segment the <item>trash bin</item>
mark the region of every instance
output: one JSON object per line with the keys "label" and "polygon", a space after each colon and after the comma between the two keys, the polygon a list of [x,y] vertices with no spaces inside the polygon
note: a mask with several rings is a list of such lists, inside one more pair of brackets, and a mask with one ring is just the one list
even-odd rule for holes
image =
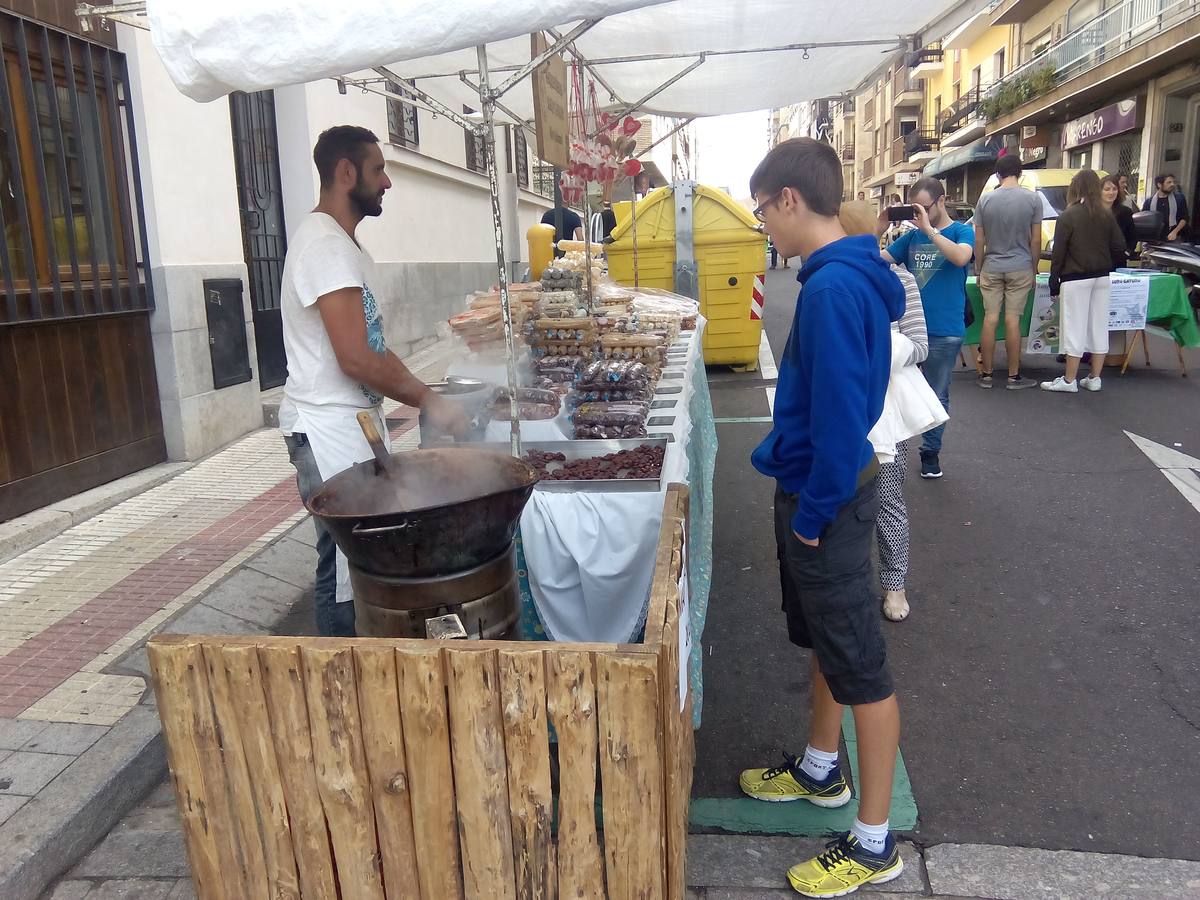
{"label": "trash bin", "polygon": [[[703,341],[705,363],[724,364],[752,371],[757,368],[762,324],[762,280],[765,272],[766,240],[752,214],[721,190],[688,182],[677,182],[668,187],[659,188],[637,203],[638,284],[694,296],[708,322]],[[617,282],[634,285],[633,234],[631,217],[618,210],[618,224],[612,233],[613,243],[606,248],[610,274]]]}

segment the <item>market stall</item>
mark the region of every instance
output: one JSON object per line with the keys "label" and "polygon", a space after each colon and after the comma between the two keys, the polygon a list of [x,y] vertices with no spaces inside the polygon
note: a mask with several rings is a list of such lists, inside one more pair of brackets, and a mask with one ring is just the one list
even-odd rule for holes
{"label": "market stall", "polygon": [[[1144,331],[1153,330],[1174,341],[1180,350],[1179,358],[1182,366],[1182,348],[1200,347],[1200,330],[1189,302],[1185,284],[1179,275],[1136,269],[1123,269],[1114,274],[1122,281],[1115,299],[1110,332],[1132,332],[1144,341]],[[1029,338],[1024,352],[1034,354],[1055,354],[1059,352],[1057,338],[1058,310],[1050,300],[1048,275],[1040,273],[1021,322],[1022,337]],[[966,329],[964,344],[978,344],[984,315],[982,296],[974,277],[968,277],[967,296],[974,315],[974,322]],[[1123,363],[1126,368],[1136,345],[1132,341],[1127,344]],[[1005,323],[1001,321],[997,330],[997,342],[1005,337]]]}
{"label": "market stall", "polygon": [[[496,421],[507,419],[508,463],[550,482],[564,460],[538,458],[523,448],[524,434],[563,412],[552,370],[566,369],[580,403],[568,413],[574,439],[667,437],[660,459],[633,446],[639,476],[657,462],[658,487],[635,501],[587,489],[545,494],[522,477],[506,488],[528,497],[521,529],[548,535],[590,505],[598,522],[613,503],[648,526],[625,536],[637,549],[622,569],[647,581],[643,630],[632,613],[639,593],[616,621],[634,642],[546,643],[162,638],[150,645],[156,689],[200,896],[333,896],[339,884],[346,895],[433,897],[590,895],[682,897],[692,745],[688,659],[696,659],[707,579],[714,431],[699,349],[705,327],[621,327],[619,309],[605,309],[585,246],[580,308],[538,309],[532,321],[508,276],[493,134],[499,119],[530,127],[536,115],[527,77],[567,52],[587,107],[579,142],[589,154],[601,131],[633,111],[705,116],[777,106],[845,91],[876,65],[880,48],[901,49],[910,24],[948,10],[948,0],[916,0],[903,8],[877,2],[862,10],[870,33],[845,41],[836,0],[812,0],[798,17],[792,3],[769,3],[753,13],[712,0],[544,0],[504,4],[475,0],[455,4],[228,0],[200,5],[153,0],[148,7],[151,31],[167,70],[181,91],[198,101],[325,77],[365,91],[392,91],[480,136],[489,181],[497,267],[495,311],[477,315],[502,345],[503,377],[489,399]],[[539,620],[562,633],[580,618],[549,606],[551,574],[563,559],[573,560],[583,609],[593,604],[583,576],[596,574],[564,538],[562,555],[529,541],[522,564]],[[393,543],[438,506],[387,512],[377,525],[347,511],[338,545]],[[370,571],[378,552],[360,557],[361,573],[426,599],[444,589],[443,575]],[[364,489],[362,479],[386,476],[387,462],[377,457],[347,479],[353,496],[376,505],[388,492]],[[522,337],[536,359],[575,360],[524,375]],[[627,362],[653,368],[655,385],[625,384]],[[632,415],[612,391],[649,392]],[[666,484],[676,476],[692,482],[691,517],[686,489]],[[600,389],[589,364],[620,386]],[[478,586],[479,570],[450,574]],[[139,4],[123,2],[112,13],[129,16]],[[477,120],[458,112],[464,105],[481,110]],[[105,15],[84,3],[81,16]]]}

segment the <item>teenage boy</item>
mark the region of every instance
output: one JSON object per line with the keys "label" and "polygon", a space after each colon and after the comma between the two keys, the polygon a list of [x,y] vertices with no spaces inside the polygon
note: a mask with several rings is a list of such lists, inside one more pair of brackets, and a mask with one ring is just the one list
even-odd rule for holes
{"label": "teenage boy", "polygon": [[993,365],[998,325],[1003,312],[1006,331],[1005,339],[1008,369],[1007,390],[1019,390],[1038,386],[1038,381],[1020,375],[1021,351],[1021,321],[1027,304],[1031,299],[1041,252],[1043,209],[1040,195],[1020,185],[1021,161],[1017,155],[1004,155],[997,160],[995,170],[1000,183],[995,190],[982,196],[975,212],[975,267],[985,312],[981,330],[982,367],[977,380],[978,387],[989,389],[993,386]]}
{"label": "teenage boy", "polygon": [[770,801],[805,800],[821,807],[840,807],[852,797],[837,762],[843,705],[851,705],[858,735],[860,811],[851,831],[832,840],[827,851],[790,869],[790,885],[806,897],[833,897],[898,877],[904,867],[887,824],[900,720],[870,575],[870,557],[877,511],[877,462],[867,435],[881,413],[889,378],[891,354],[890,324],[903,314],[906,296],[900,282],[881,259],[874,236],[847,237],[838,220],[843,183],[840,159],[830,146],[806,137],[782,142],[759,164],[750,181],[758,218],[782,255],[804,259],[798,278],[802,286],[779,375],[772,431],[751,457],[754,467],[776,481],[775,524],[785,616],[791,642],[812,650],[812,707],[809,742],[801,760],[786,754],[783,766],[742,771],[739,785],[750,797]]}
{"label": "teenage boy", "polygon": [[[929,354],[921,369],[948,413],[950,408],[949,393],[952,374],[961,350],[965,329],[966,277],[974,252],[974,231],[971,226],[953,220],[946,211],[944,186],[936,178],[924,178],[911,188],[910,201],[914,207],[914,228],[889,245],[882,255],[886,261],[904,266],[914,275],[920,288],[929,337]],[[924,434],[921,449],[921,477],[928,479],[941,479],[940,453],[945,427],[944,423]]]}

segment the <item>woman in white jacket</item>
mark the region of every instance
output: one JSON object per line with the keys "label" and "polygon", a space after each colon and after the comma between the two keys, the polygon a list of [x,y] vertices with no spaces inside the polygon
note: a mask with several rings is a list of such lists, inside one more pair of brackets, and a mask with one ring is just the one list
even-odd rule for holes
{"label": "woman in white jacket", "polygon": [[[908,617],[910,610],[906,595],[905,584],[908,568],[910,540],[908,516],[903,494],[903,488],[907,467],[907,442],[896,443],[894,460],[881,463],[878,480],[880,505],[877,521],[880,579],[884,594],[883,613],[889,620],[899,622]],[[928,355],[928,337],[919,288],[913,276],[905,269],[893,265],[893,270],[904,286],[906,295],[905,313],[899,322],[892,325],[910,340],[913,348],[906,365],[914,365],[923,361]],[[847,235],[877,234],[877,217],[870,204],[864,201],[850,201],[842,204],[839,218]]]}

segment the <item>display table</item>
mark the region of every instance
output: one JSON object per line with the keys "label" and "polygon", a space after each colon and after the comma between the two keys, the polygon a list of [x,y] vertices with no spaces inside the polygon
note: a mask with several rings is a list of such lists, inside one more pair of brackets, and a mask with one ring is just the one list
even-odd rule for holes
{"label": "display table", "polygon": [[[1200,347],[1200,331],[1188,299],[1186,287],[1181,277],[1174,274],[1132,269],[1127,271],[1150,279],[1149,301],[1147,323],[1163,330],[1181,347]],[[984,314],[982,295],[973,276],[967,279],[967,296],[974,314],[974,323],[965,331],[964,344],[975,345],[979,343]],[[1021,321],[1022,337],[1028,337],[1034,303],[1027,302]],[[997,341],[1003,341],[1005,336],[1005,323],[1002,317],[997,329]],[[1048,275],[1038,274],[1039,283],[1048,282]]]}
{"label": "display table", "polygon": [[[696,330],[682,335],[669,352],[669,361],[659,382],[647,427],[649,437],[669,437],[659,492],[551,491],[535,490],[522,516],[518,552],[518,570],[523,603],[522,624],[526,639],[580,642],[630,643],[637,640],[645,624],[665,494],[669,483],[689,485],[687,612],[693,636],[689,669],[695,721],[698,725],[702,709],[701,636],[705,622],[712,569],[712,480],[718,445],[703,357],[702,338],[705,322],[701,319]],[[544,441],[543,432],[552,422],[526,422],[521,429],[523,439]],[[466,374],[467,367],[453,365],[450,374]],[[487,375],[476,368],[471,373],[477,377]]]}

